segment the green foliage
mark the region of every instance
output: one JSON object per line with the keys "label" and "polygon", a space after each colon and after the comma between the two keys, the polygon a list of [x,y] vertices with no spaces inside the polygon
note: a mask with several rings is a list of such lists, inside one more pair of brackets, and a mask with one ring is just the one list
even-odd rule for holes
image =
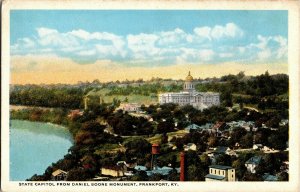
{"label": "green foliage", "polygon": [[90,179],[92,175],[91,174],[89,170],[85,169],[78,167],[80,168],[76,168],[72,169],[68,172],[67,181],[85,181]]}
{"label": "green foliage", "polygon": [[144,171],[140,171],[129,179],[132,181],[148,181],[148,177],[146,172]]}
{"label": "green foliage", "polygon": [[279,175],[278,180],[281,181],[288,181],[289,179],[289,174],[286,172],[281,172]]}
{"label": "green foliage", "polygon": [[124,142],[124,146],[128,149],[126,149],[126,154],[131,157],[135,157],[142,158],[146,156],[144,155],[151,153],[151,145],[148,141],[141,137],[136,137],[138,138],[133,138]]}
{"label": "green foliage", "polygon": [[235,168],[236,172],[236,176],[238,180],[242,180],[243,177],[247,170],[247,168],[245,166],[245,161],[242,160],[242,159],[238,159],[232,162],[232,167]]}
{"label": "green foliage", "polygon": [[127,96],[131,94],[142,95],[146,96],[150,96],[151,94],[155,94],[155,95],[160,92],[177,92],[182,90],[182,85],[174,84],[174,83],[170,85],[166,86],[165,86],[161,83],[155,83],[151,84],[150,83],[146,84],[141,84],[138,86],[133,86],[129,85],[124,87],[119,87],[115,86],[111,87],[109,92],[106,94],[107,96],[114,95],[122,95]]}
{"label": "green foliage", "polygon": [[36,106],[49,107],[53,107],[74,108],[78,108],[81,106],[82,102],[83,93],[82,89],[78,88],[56,87],[51,87],[51,88],[34,85],[30,86],[24,86],[14,87],[10,93],[10,104],[19,105]]}
{"label": "green foliage", "polygon": [[142,117],[136,117],[132,116],[127,113],[123,113],[122,109],[116,113],[110,114],[110,115],[107,119],[108,124],[112,127],[115,133],[121,135],[148,135],[153,133],[153,125],[146,119]]}

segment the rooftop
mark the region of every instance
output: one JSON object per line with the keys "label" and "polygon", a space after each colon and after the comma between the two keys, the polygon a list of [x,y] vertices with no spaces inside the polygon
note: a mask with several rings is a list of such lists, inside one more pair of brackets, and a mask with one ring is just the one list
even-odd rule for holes
{"label": "rooftop", "polygon": [[143,166],[137,165],[139,166],[135,166],[134,169],[138,171],[146,171],[148,169],[144,166]]}
{"label": "rooftop", "polygon": [[[157,169],[146,171],[148,176],[150,176],[154,174],[168,175],[171,170],[173,170],[173,168],[164,166],[165,167],[157,167]],[[175,168],[175,170],[178,172],[176,173],[180,173],[180,168]]]}
{"label": "rooftop", "polygon": [[273,175],[268,174],[264,174],[263,176],[263,180],[266,181],[278,181],[278,177]]}
{"label": "rooftop", "polygon": [[216,148],[214,152],[219,153],[225,153],[227,150],[228,149],[230,148],[228,147],[223,146],[220,146],[216,147]]}
{"label": "rooftop", "polygon": [[222,180],[226,177],[217,175],[207,174],[205,177],[207,178],[219,180]]}
{"label": "rooftop", "polygon": [[54,176],[56,176],[62,173],[66,174],[68,173],[60,169],[58,169],[51,174]]}
{"label": "rooftop", "polygon": [[262,158],[263,157],[257,156],[253,156],[255,157],[252,157],[244,163],[247,164],[253,164],[258,165],[260,162]]}
{"label": "rooftop", "polygon": [[234,169],[230,166],[216,165],[212,165],[210,166],[209,167],[209,168],[220,169],[225,170],[230,169]]}

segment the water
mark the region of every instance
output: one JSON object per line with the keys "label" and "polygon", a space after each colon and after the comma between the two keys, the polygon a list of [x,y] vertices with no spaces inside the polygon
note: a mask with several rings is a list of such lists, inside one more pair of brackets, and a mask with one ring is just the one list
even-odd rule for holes
{"label": "water", "polygon": [[68,150],[72,145],[72,140],[71,136],[66,128],[59,126],[47,123],[31,122],[27,121],[15,120],[11,120],[10,125],[10,181],[23,181],[29,178],[35,174],[43,174],[46,168],[53,163],[63,158],[65,154],[67,154]]}

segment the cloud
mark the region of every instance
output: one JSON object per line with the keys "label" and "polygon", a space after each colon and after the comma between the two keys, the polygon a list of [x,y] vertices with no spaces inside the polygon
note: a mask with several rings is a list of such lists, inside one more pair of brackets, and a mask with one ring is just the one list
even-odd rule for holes
{"label": "cloud", "polygon": [[243,30],[239,28],[236,24],[232,23],[227,23],[225,26],[217,25],[212,28],[210,27],[204,26],[206,27],[195,28],[194,30],[195,34],[196,34],[201,37],[206,38],[210,40],[214,39],[218,40],[224,38],[238,38],[242,37],[244,33]]}
{"label": "cloud", "polygon": [[261,61],[266,61],[267,59],[274,60],[283,60],[287,59],[288,48],[287,39],[281,36],[267,36],[257,35],[257,37],[258,43],[253,43],[248,46],[248,50],[249,49],[257,48],[257,59]]}
{"label": "cloud", "polygon": [[216,63],[240,60],[250,63],[255,60],[261,62],[273,60],[287,60],[287,39],[282,36],[265,36],[259,35],[255,36],[254,41],[249,43],[247,33],[234,23],[228,23],[223,25],[207,26],[197,26],[190,33],[180,28],[174,28],[173,30],[134,34],[119,35],[105,31],[91,32],[81,29],[76,29],[64,32],[44,27],[36,29],[36,33],[31,37],[26,37],[18,39],[15,43],[11,45],[11,55],[40,55],[51,54],[60,57],[70,59],[80,64],[87,64],[102,60],[111,61],[121,64],[131,66],[138,66],[169,65],[177,63]]}

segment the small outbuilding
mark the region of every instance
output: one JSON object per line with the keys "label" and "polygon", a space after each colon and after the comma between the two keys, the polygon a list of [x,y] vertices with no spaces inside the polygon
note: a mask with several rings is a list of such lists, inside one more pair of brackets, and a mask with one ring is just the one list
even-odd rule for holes
{"label": "small outbuilding", "polygon": [[52,181],[66,181],[67,176],[68,174],[67,172],[60,169],[58,169],[52,173],[51,178]]}

